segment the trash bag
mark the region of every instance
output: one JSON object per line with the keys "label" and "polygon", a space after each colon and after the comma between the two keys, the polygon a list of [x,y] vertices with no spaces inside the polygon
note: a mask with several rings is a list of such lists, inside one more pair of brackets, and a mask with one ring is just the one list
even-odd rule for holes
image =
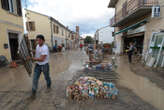
{"label": "trash bag", "polygon": [[0,57],[0,67],[4,67],[8,65],[9,63],[6,57],[2,55]]}

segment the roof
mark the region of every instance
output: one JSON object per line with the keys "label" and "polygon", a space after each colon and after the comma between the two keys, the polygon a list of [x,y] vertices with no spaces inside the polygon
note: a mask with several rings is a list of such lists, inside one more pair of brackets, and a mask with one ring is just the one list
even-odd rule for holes
{"label": "roof", "polygon": [[118,1],[119,0],[110,0],[108,7],[109,8],[115,8],[115,6]]}
{"label": "roof", "polygon": [[50,21],[51,20],[55,22],[61,26],[62,27],[66,29],[68,29],[68,28],[64,26],[64,25],[54,18],[52,17],[50,17]]}
{"label": "roof", "polygon": [[47,17],[48,17],[50,16],[37,12],[27,9],[24,10],[37,14]]}
{"label": "roof", "polygon": [[71,31],[69,29],[57,20],[54,18],[50,16],[37,12],[27,9],[24,10],[37,14],[47,17],[51,20],[55,22],[61,26],[62,27],[69,31]]}

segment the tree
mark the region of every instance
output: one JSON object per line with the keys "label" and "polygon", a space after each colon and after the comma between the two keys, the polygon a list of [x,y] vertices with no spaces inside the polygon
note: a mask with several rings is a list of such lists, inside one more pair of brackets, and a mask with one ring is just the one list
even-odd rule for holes
{"label": "tree", "polygon": [[94,40],[93,39],[91,36],[86,36],[85,40],[84,38],[84,43],[87,44],[92,44]]}

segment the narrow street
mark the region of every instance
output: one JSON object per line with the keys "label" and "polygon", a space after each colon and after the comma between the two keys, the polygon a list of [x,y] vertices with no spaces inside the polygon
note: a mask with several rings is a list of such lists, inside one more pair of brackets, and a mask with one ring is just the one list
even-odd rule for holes
{"label": "narrow street", "polygon": [[164,22],[164,0],[0,0],[0,110],[164,110]]}
{"label": "narrow street", "polygon": [[[52,81],[52,89],[49,93],[46,89],[46,84],[43,75],[41,77],[38,90],[36,100],[30,100],[29,98],[31,94],[31,85],[32,79],[27,74],[23,66],[19,66],[18,68],[14,69],[4,68],[0,70],[0,106],[1,110],[101,110],[109,110],[107,109],[116,110],[158,110],[162,110],[163,106],[161,101],[164,100],[163,91],[156,87],[144,78],[138,76],[133,73],[129,70],[127,64],[125,67],[122,63],[125,61],[120,60],[119,64],[120,64],[117,71],[120,75],[120,80],[117,85],[119,89],[119,96],[117,100],[107,100],[93,101],[95,102],[90,101],[82,103],[74,102],[70,102],[66,97],[66,87],[75,76],[76,78],[76,73],[83,68],[83,64],[88,60],[88,58],[85,52],[76,50],[77,51],[64,52],[66,53],[51,54],[51,58],[50,65]],[[150,93],[150,89],[154,91]],[[125,58],[120,58],[123,59]]]}

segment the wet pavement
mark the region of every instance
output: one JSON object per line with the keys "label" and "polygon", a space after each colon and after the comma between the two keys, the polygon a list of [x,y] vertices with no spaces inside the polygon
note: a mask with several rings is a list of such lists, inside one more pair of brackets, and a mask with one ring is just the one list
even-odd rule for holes
{"label": "wet pavement", "polygon": [[71,102],[66,98],[65,93],[66,86],[72,81],[77,74],[77,72],[83,68],[83,64],[88,60],[88,58],[84,51],[72,51],[68,52],[55,54],[51,54],[50,67],[52,82],[52,90],[48,92],[46,89],[46,83],[44,79],[43,75],[41,75],[40,81],[38,89],[37,96],[35,100],[30,100],[29,98],[31,94],[31,86],[32,78],[29,77],[25,70],[23,66],[19,66],[19,67],[15,69],[5,68],[0,69],[0,110],[101,110],[109,110],[107,109],[116,110],[162,110],[162,106],[164,108],[161,101],[162,101],[164,97],[162,95],[163,91],[156,87],[150,82],[146,79],[142,77],[136,75],[128,69],[128,63],[126,66],[125,63],[127,61],[122,60],[122,58],[119,59],[119,66],[117,72],[121,75],[120,81],[118,84],[120,93],[118,99],[114,101],[109,100],[93,101],[88,101],[87,103],[83,103]]}
{"label": "wet pavement", "polygon": [[147,77],[151,82],[155,84],[160,88],[164,89],[164,73],[163,75],[164,71],[164,68],[154,68],[148,67],[143,64],[140,62],[136,63],[133,63],[133,65],[130,65],[130,67],[131,71],[132,71],[138,75],[145,77]]}
{"label": "wet pavement", "polygon": [[118,57],[117,62],[118,60],[118,67],[117,71],[120,75],[120,80],[119,84],[130,89],[137,95],[145,101],[149,103],[160,110],[164,110],[164,103],[163,105],[164,97],[164,90],[160,88],[154,83],[151,82],[153,81],[150,81],[147,77],[141,76],[136,74],[130,70],[130,66],[127,59],[128,59],[128,58],[124,56],[122,57]]}

